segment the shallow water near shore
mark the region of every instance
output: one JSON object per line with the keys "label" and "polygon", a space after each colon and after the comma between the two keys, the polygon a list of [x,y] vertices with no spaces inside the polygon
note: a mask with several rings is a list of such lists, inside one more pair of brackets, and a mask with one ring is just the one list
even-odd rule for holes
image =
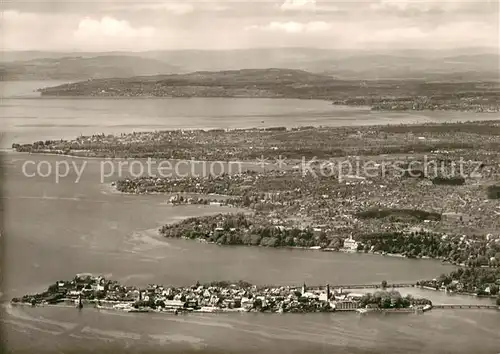
{"label": "shallow water near shore", "polygon": [[[129,285],[145,285],[152,283],[171,285],[184,285],[213,280],[244,280],[258,284],[341,284],[352,283],[409,282],[437,276],[453,268],[437,261],[293,249],[272,249],[256,247],[222,247],[193,241],[161,238],[156,231],[162,224],[188,217],[221,212],[236,212],[237,208],[188,205],[175,207],[167,204],[165,195],[127,195],[111,192],[109,182],[119,177],[114,175],[101,184],[99,160],[7,153],[4,162],[6,176],[4,202],[6,208],[5,223],[5,280],[2,301],[9,301],[12,297],[42,290],[57,280],[71,278],[77,273],[89,272],[103,275]],[[0,308],[0,316],[4,330],[3,342],[11,349],[35,351],[96,348],[145,349],[161,348],[169,351],[209,349],[234,352],[411,353],[496,353],[500,347],[500,315],[492,310],[435,310],[421,315],[405,314],[360,316],[352,314],[190,314],[184,317],[161,314],[133,314],[93,309],[12,307],[6,304]],[[109,121],[102,111],[90,120],[88,131],[95,132],[121,117],[120,107],[97,108],[91,101],[85,101],[86,109],[66,98],[67,106],[61,111],[58,100],[30,100],[35,105],[46,105],[46,113],[33,113],[36,119],[49,120],[64,112],[70,117],[81,108],[80,120],[90,113],[87,108],[109,110]],[[79,182],[75,184],[75,175],[71,174],[56,183],[53,178],[25,177],[21,167],[27,159],[37,162],[43,160],[53,163],[63,160],[88,163]],[[436,303],[491,303],[490,299],[447,295],[443,293],[412,289],[401,289],[402,294],[408,291],[430,298]],[[21,141],[39,140],[37,135],[63,134],[78,135],[74,127],[63,128],[41,127],[26,130],[20,126],[13,130]],[[30,108],[22,109],[23,99],[7,103],[27,115]],[[21,125],[24,118],[19,117],[14,120]],[[135,123],[138,127],[143,121],[136,117]],[[272,104],[281,105],[285,101],[275,100]],[[204,123],[214,122],[213,118],[205,118]],[[242,115],[241,122],[250,122]],[[174,123],[180,125],[186,118]]]}

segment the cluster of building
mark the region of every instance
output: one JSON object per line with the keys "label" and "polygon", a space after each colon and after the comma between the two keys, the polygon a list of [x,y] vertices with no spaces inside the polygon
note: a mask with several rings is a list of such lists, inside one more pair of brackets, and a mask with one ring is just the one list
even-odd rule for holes
{"label": "cluster of building", "polygon": [[[121,180],[115,184],[121,192],[138,193],[160,192],[173,194],[169,201],[174,204],[190,203],[195,204],[231,205],[249,208],[269,220],[276,228],[312,228],[318,240],[326,235],[326,240],[308,242],[300,247],[339,248],[338,239],[344,239],[344,248],[352,250],[359,248],[358,236],[375,233],[424,231],[465,238],[459,244],[474,242],[474,235],[497,235],[500,228],[500,199],[489,198],[486,191],[487,186],[498,182],[500,157],[492,148],[498,144],[498,123],[479,122],[438,125],[375,127],[313,128],[288,129],[282,128],[227,130],[185,130],[124,134],[117,136],[96,135],[89,137],[81,137],[69,142],[48,141],[32,144],[40,151],[48,150],[59,151],[66,149],[104,154],[112,150],[126,154],[138,152],[143,156],[165,153],[169,157],[218,161],[247,160],[266,154],[283,155],[288,158],[285,166],[253,164],[252,171],[233,171],[200,177],[168,178],[149,177]],[[359,214],[370,210],[391,210],[397,212],[386,217],[360,218]],[[410,214],[402,215],[401,210],[420,211],[440,215],[439,219],[421,219]],[[294,160],[292,156],[312,154],[318,158],[311,163]],[[406,175],[405,164],[423,175]],[[370,157],[368,153],[385,151],[389,154]],[[222,201],[207,194],[225,195],[229,197]],[[347,157],[331,158],[337,153],[342,156],[351,152]],[[448,184],[446,177],[459,177]],[[441,177],[440,183],[435,183],[435,177]],[[395,154],[401,147],[404,154]],[[359,157],[360,148],[366,157]],[[368,163],[369,171],[363,168]]]}
{"label": "cluster of building", "polygon": [[222,86],[161,86],[157,86],[144,89],[123,89],[111,87],[103,88],[95,88],[89,91],[82,92],[82,95],[102,97],[228,97],[263,98],[280,97],[279,94],[263,90],[247,88],[226,88]]}
{"label": "cluster of building", "polygon": [[[482,151],[490,151],[497,138],[495,134],[496,124],[476,124],[477,133],[461,123],[449,124],[449,129],[431,125],[418,129],[410,126],[390,128],[382,126],[358,127],[308,127],[289,129],[282,127],[255,129],[235,129],[187,130],[140,132],[116,136],[104,135],[83,136],[67,141],[38,142],[23,145],[15,144],[15,148],[20,148],[24,151],[39,152],[66,153],[80,155],[111,157],[142,157],[165,158],[207,161],[254,161],[258,158],[265,157],[272,163],[281,155],[287,159],[287,163],[295,160],[301,162],[302,158],[324,160],[340,157],[345,158],[349,156],[363,155],[370,156],[381,154],[407,154],[430,153],[436,150],[453,150],[462,149],[459,154],[470,155],[474,161]],[[483,132],[484,126],[491,128],[489,134]]]}
{"label": "cluster of building", "polygon": [[[288,170],[260,172],[248,171],[237,174],[227,174],[214,177],[190,177],[178,179],[138,178],[119,182],[119,190],[140,193],[151,191],[167,193],[194,193],[205,194],[216,193],[232,197],[231,202],[241,206],[270,211],[283,215],[294,215],[304,221],[310,220],[310,225],[316,227],[324,225],[332,231],[358,230],[362,232],[367,231],[365,227],[376,228],[381,226],[379,220],[364,220],[362,224],[355,215],[369,209],[412,209],[438,213],[442,215],[441,222],[416,220],[411,224],[419,223],[422,228],[450,232],[454,229],[460,233],[473,233],[478,229],[485,233],[493,233],[500,228],[498,216],[500,205],[498,201],[487,199],[483,178],[467,178],[464,186],[444,185],[437,185],[427,178],[408,178],[389,174],[366,178],[362,176],[344,176],[340,179],[328,176],[304,175],[302,170]],[[401,229],[402,224],[391,223],[390,227]]]}
{"label": "cluster of building", "polygon": [[100,276],[94,276],[90,274],[80,274],[70,281],[60,281],[54,284],[43,294],[27,295],[19,299],[13,299],[13,303],[52,304],[63,302],[74,302],[82,307],[86,304],[93,303],[100,307],[108,307],[130,311],[150,310],[179,312],[184,311],[215,312],[230,311],[287,312],[309,312],[352,311],[360,308],[360,301],[366,294],[349,293],[341,288],[333,289],[328,285],[320,287],[308,288],[305,284],[300,287],[285,286],[265,287],[259,287],[243,282],[232,283],[226,282],[215,282],[211,284],[202,285],[198,283],[190,287],[166,287],[159,285],[150,285],[142,289],[135,287],[121,285],[114,281],[107,280]]}
{"label": "cluster of building", "polygon": [[475,268],[459,268],[448,274],[443,274],[438,277],[431,280],[425,280],[417,282],[417,286],[431,290],[439,290],[448,293],[452,293],[472,295],[494,297],[496,296],[500,302],[500,268],[490,267],[477,267]]}
{"label": "cluster of building", "polygon": [[332,103],[336,105],[361,106],[371,106],[372,110],[385,111],[404,111],[413,110],[420,111],[424,110],[437,111],[462,111],[482,113],[494,113],[500,111],[500,105],[496,101],[485,99],[481,96],[471,97],[465,97],[461,99],[438,99],[422,96],[423,97],[393,98],[379,98],[373,99],[373,97],[362,97],[339,100],[336,100]]}
{"label": "cluster of building", "polygon": [[[174,193],[170,200],[173,204],[179,202],[196,203],[196,197],[185,198],[181,192],[205,195],[212,193],[227,195],[228,199],[209,202],[215,205],[231,205],[250,208],[258,214],[250,218],[250,223],[257,225],[271,224],[278,228],[312,228],[315,239],[300,247],[341,248],[354,251],[359,247],[358,236],[369,234],[389,232],[431,232],[440,234],[460,249],[479,248],[472,244],[484,242],[478,236],[496,237],[500,228],[500,201],[487,198],[484,185],[491,176],[466,178],[463,185],[434,184],[430,178],[414,178],[391,173],[367,178],[355,176],[334,177],[308,174],[299,169],[290,168],[281,170],[253,171],[209,177],[191,177],[170,179],[148,178],[130,179],[118,182],[119,190],[139,193],[154,192]],[[393,215],[383,218],[361,218],[360,213],[371,210],[395,211]],[[401,215],[400,211],[431,213],[439,218],[422,219],[411,215]],[[464,163],[464,172],[472,168],[472,164]],[[338,245],[337,238],[344,239],[343,244]],[[320,241],[322,235],[326,235],[326,240]]]}

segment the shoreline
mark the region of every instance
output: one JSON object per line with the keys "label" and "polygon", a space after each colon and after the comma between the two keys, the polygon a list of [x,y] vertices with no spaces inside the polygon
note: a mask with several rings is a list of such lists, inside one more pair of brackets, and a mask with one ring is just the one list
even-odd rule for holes
{"label": "shoreline", "polygon": [[[362,284],[336,285],[311,285],[307,287],[305,283],[301,286],[293,285],[256,285],[242,280],[236,281],[212,281],[204,284],[198,283],[188,286],[166,286],[159,284],[150,284],[146,287],[126,286],[117,281],[105,278],[101,275],[89,273],[79,273],[71,280],[60,280],[48,286],[46,290],[40,293],[28,294],[10,299],[11,305],[21,304],[31,306],[72,305],[80,310],[87,306],[132,312],[172,312],[176,315],[183,312],[236,312],[305,313],[330,312],[372,307],[384,309],[400,309],[417,308],[432,304],[431,300],[418,296],[414,299],[411,295],[402,296],[396,289],[388,290],[388,288],[405,287],[413,284],[388,283],[384,281],[379,285]],[[381,288],[381,291],[362,295],[342,290],[350,288]],[[383,296],[389,296],[396,302],[388,304],[382,300]]]}
{"label": "shoreline", "polygon": [[[267,248],[281,249],[298,250],[311,251],[330,252],[350,254],[366,254],[410,260],[414,259],[417,260],[422,260],[439,261],[444,264],[458,268],[459,267],[466,267],[461,264],[454,264],[441,258],[434,258],[426,256],[424,257],[410,257],[397,253],[395,254],[379,252],[366,252],[342,248],[337,250],[332,248],[321,248],[318,246],[307,247],[299,246],[288,246],[286,247],[267,247]],[[164,195],[166,196],[174,194],[183,194],[181,193],[162,193],[156,192],[139,194],[135,193],[119,191],[113,183],[107,183],[107,190],[114,194],[133,195]],[[193,239],[186,237],[178,237],[178,239],[189,241],[195,241],[200,243],[211,244],[221,247],[227,246],[228,247],[266,247],[259,245],[254,246],[246,245],[226,245],[204,239],[205,238],[197,238]],[[200,204],[193,204],[185,203],[176,205],[168,202],[168,205],[176,206],[191,205],[202,205]],[[184,217],[168,224],[173,224],[191,218],[189,217]],[[214,196],[229,198],[232,196],[214,194]],[[173,239],[159,233],[160,238]],[[253,213],[252,209],[243,209],[249,213]],[[232,205],[224,205],[224,207],[228,207],[239,208]],[[197,194],[204,196],[210,196],[210,194],[207,195],[203,194]]]}
{"label": "shoreline", "polygon": [[[333,251],[345,253],[368,253],[392,257],[397,258],[405,258],[412,259],[410,258],[425,259],[433,259],[433,261],[439,260],[443,263],[447,263],[451,265],[455,268],[460,267],[460,264],[453,263],[444,261],[443,258],[448,256],[445,254],[440,253],[439,255],[443,257],[432,258],[430,257],[414,257],[414,255],[421,254],[427,254],[422,252],[418,253],[414,253],[410,252],[403,247],[398,248],[392,248],[393,251],[398,251],[402,253],[390,253],[372,252],[366,248],[366,250],[361,250],[353,249],[350,243],[347,249],[341,248],[339,250],[335,244],[335,249],[329,248],[324,247],[328,244],[321,243],[322,247],[316,245],[320,244],[316,242],[300,242],[291,242],[293,243],[276,242],[272,243],[267,241],[259,244],[260,247],[276,248],[299,249],[306,250],[310,250]],[[218,237],[207,239],[208,236],[206,237],[199,233],[192,233],[188,234],[183,234],[190,237],[182,237],[183,239],[187,239],[191,240],[195,239],[200,242],[205,243],[213,243],[220,246],[238,243],[225,238]],[[135,189],[129,189],[127,185],[123,188],[120,188],[125,191],[119,191],[116,187],[107,185],[106,188],[114,193],[119,193],[133,195],[131,194],[141,195],[139,194],[145,195],[149,194],[154,195],[172,195],[172,192],[166,193],[160,189],[157,189],[161,192],[147,192],[143,193],[131,192],[127,192],[127,190],[133,190]],[[160,234],[160,236],[168,238],[180,238],[177,236],[184,235],[181,233],[177,235],[172,233],[166,232],[162,227]],[[232,196],[228,195],[219,195],[217,196],[232,198]],[[447,257],[452,261],[458,261],[454,258]],[[181,220],[188,219],[189,217],[184,216]],[[475,291],[476,289],[471,288],[467,291]],[[441,124],[437,126],[446,127],[446,125]],[[88,158],[90,157],[84,156],[77,156],[83,158]],[[209,196],[211,194],[196,194],[199,195],[205,195]],[[180,203],[183,204],[197,204],[195,203]],[[172,222],[175,223],[180,221],[178,219]],[[244,245],[251,245],[248,241]],[[495,123],[495,132],[498,127]],[[46,152],[46,154],[55,154],[50,152]],[[221,191],[220,187],[219,189],[210,189],[215,190]],[[37,147],[41,145],[35,144],[34,146]],[[42,154],[44,153],[35,152],[34,153]],[[103,159],[103,157],[93,157],[98,158]],[[140,187],[139,189],[136,188],[135,190],[140,191]],[[257,245],[257,243],[252,243],[252,245]],[[171,159],[175,161],[180,159]],[[181,189],[186,189],[181,186],[180,190]],[[385,250],[391,251],[390,248]],[[434,253],[432,254],[436,255],[439,253]],[[243,243],[240,240],[239,244]],[[485,130],[483,126],[482,131]],[[333,242],[329,244],[334,245]],[[126,158],[119,158],[122,159],[128,159]],[[466,295],[472,295],[470,294],[463,294]],[[432,126],[436,124],[430,124]],[[70,154],[69,156],[75,156]],[[173,194],[179,194],[178,192]],[[231,215],[231,212],[227,213]],[[275,247],[276,245],[281,247]],[[362,249],[359,246],[358,249]],[[29,154],[33,153],[27,152]],[[198,237],[201,235],[203,237]],[[309,245],[305,247],[304,245]],[[281,131],[281,128],[278,130]],[[111,158],[107,158],[108,160]],[[404,253],[405,255],[401,254]],[[226,190],[227,193],[227,187]]]}
{"label": "shoreline", "polygon": [[[493,122],[500,121],[499,117],[488,119],[481,118],[477,120],[463,119],[457,120],[453,119],[436,122],[406,122],[390,123],[364,124],[344,124],[336,126],[312,125],[299,125],[286,127],[286,132],[293,131],[293,129],[329,129],[333,130],[353,128],[362,128],[364,129],[390,127],[404,127],[427,126],[440,126],[448,124],[488,124]],[[5,152],[9,153],[11,152],[31,154],[37,154],[58,155],[70,157],[80,158],[116,160],[138,159],[130,157],[80,156],[76,154],[62,154],[64,153],[46,151],[40,152],[28,152],[18,151],[14,148],[5,148]],[[169,128],[161,130],[145,130],[141,129],[136,132],[138,133],[165,132],[175,132],[182,131],[193,132],[202,131],[209,132],[212,130],[217,130],[220,128],[199,127],[197,128]],[[249,131],[247,132],[266,132],[275,127],[271,126],[269,127],[257,128],[253,127],[224,129],[225,133]],[[246,163],[246,160],[231,160],[227,161],[221,160],[193,160],[193,162],[203,162],[218,161],[225,162]],[[396,113],[394,114],[409,113],[406,111],[384,112],[387,113]],[[77,136],[67,137],[68,141],[75,140]],[[32,142],[23,144],[34,144]],[[181,159],[170,159],[173,160],[183,160]],[[414,113],[419,111],[409,111]],[[352,122],[357,122],[353,118]],[[128,132],[126,135],[133,134]],[[116,137],[119,135],[111,134]],[[471,112],[462,112],[466,114]]]}
{"label": "shoreline", "polygon": [[[397,309],[393,308],[387,309],[364,309],[358,308],[326,311],[306,312],[279,312],[247,310],[242,308],[238,309],[229,309],[215,308],[212,310],[184,310],[176,312],[175,310],[138,309],[136,309],[125,307],[121,308],[101,306],[97,307],[87,307],[83,306],[81,310],[85,309],[98,311],[101,310],[131,313],[148,313],[176,315],[201,314],[226,314],[247,313],[291,315],[297,315],[327,313],[364,313],[363,309],[368,313],[414,313],[419,310],[416,308],[403,308]],[[28,303],[21,302],[17,303],[10,302],[6,305],[14,307],[18,306],[21,307],[39,308],[43,307],[54,308],[70,308],[79,310],[77,306],[58,304],[38,304],[34,306]],[[430,311],[433,307],[422,310],[422,312]]]}
{"label": "shoreline", "polygon": [[[481,304],[450,304],[448,305],[436,304],[421,306],[413,306],[406,308],[364,308],[360,307],[345,309],[331,309],[323,311],[301,311],[293,312],[271,311],[259,311],[254,309],[238,308],[219,308],[215,307],[196,309],[164,309],[142,308],[135,308],[128,302],[101,300],[105,305],[97,305],[95,300],[86,300],[81,308],[69,302],[76,302],[70,299],[64,299],[58,304],[39,303],[35,305],[25,302],[17,302],[9,301],[4,303],[4,306],[9,307],[52,308],[61,308],[83,310],[95,310],[99,312],[100,310],[131,313],[152,313],[170,315],[209,314],[220,314],[249,313],[291,315],[327,313],[333,314],[346,312],[363,314],[370,313],[381,313],[385,314],[396,313],[423,313],[432,310],[449,310],[458,309],[481,310],[489,310],[500,311],[500,306],[492,304],[491,305]],[[470,294],[468,294],[455,294],[464,297],[474,296]],[[429,290],[422,287],[415,287],[419,289]],[[112,306],[106,306],[107,303]]]}
{"label": "shoreline", "polygon": [[[74,154],[64,154],[56,152],[36,152],[18,151],[15,149],[10,148],[1,150],[0,151],[9,154],[35,155],[46,156],[58,156],[79,159],[98,160],[111,161],[118,160],[116,161],[139,160],[146,160],[150,159],[152,160],[154,159],[150,157],[143,157],[139,158],[129,157],[110,157],[86,156],[82,156]],[[255,160],[231,160],[227,161],[215,160],[187,160],[191,163],[210,163],[217,162],[233,164],[238,164],[259,165],[259,162],[255,162]],[[183,159],[166,159],[162,158],[156,159],[156,158],[153,160],[171,161],[176,162],[187,161]],[[289,162],[298,163],[302,160],[296,160],[290,159]],[[267,165],[277,166],[277,164],[268,163]]]}
{"label": "shoreline", "polygon": [[388,109],[376,108],[376,106],[352,104],[353,105],[335,103],[335,99],[331,98],[316,98],[308,96],[301,97],[267,96],[238,95],[230,96],[188,96],[166,95],[162,96],[148,95],[131,96],[115,95],[94,95],[71,95],[43,94],[38,88],[35,92],[40,94],[37,96],[22,96],[4,97],[4,99],[49,99],[60,99],[97,100],[159,100],[182,99],[186,100],[193,99],[238,99],[253,100],[257,99],[278,100],[291,100],[310,101],[327,102],[334,106],[344,110],[371,112],[388,113],[421,112],[443,112],[489,114],[498,114],[500,111],[496,110],[458,109],[435,108],[433,109],[428,108],[418,109],[409,108],[403,109]]}
{"label": "shoreline", "polygon": [[[332,248],[319,248],[319,246],[306,247],[300,246],[273,247],[258,245],[253,246],[247,245],[226,245],[200,238],[191,239],[191,238],[182,236],[180,237],[167,237],[160,234],[158,235],[162,238],[169,239],[179,239],[192,242],[194,241],[200,243],[214,245],[220,247],[255,247],[275,249],[292,250],[314,251],[336,253],[353,254],[368,255],[388,257],[410,260],[418,260],[431,261],[435,262],[439,261],[443,264],[454,267],[464,267],[464,265],[457,265],[439,258],[423,257],[420,258],[416,257],[415,258],[402,255],[403,254],[395,254],[376,252],[371,252],[357,251],[349,249],[342,249],[336,250]],[[185,219],[190,219],[187,217],[174,221],[173,223],[179,222]],[[194,204],[180,204],[183,205],[196,205]],[[115,193],[123,193],[118,191]]]}
{"label": "shoreline", "polygon": [[[316,98],[302,97],[303,98],[295,97],[288,97],[266,96],[261,97],[257,96],[166,96],[168,95],[162,96],[147,95],[139,96],[111,96],[100,95],[96,96],[84,95],[42,95],[40,91],[36,91],[33,93],[39,93],[39,96],[29,96],[23,97],[19,96],[7,97],[2,98],[7,99],[71,99],[90,100],[94,99],[101,100],[130,100],[128,99],[137,100],[160,100],[181,99],[185,100],[196,99],[238,99],[253,100],[257,99],[266,100],[289,100],[312,101],[325,102],[332,103],[333,101],[329,99]],[[335,106],[347,108],[347,110],[370,110],[370,106],[332,105]],[[61,85],[67,85],[66,83]]]}
{"label": "shoreline", "polygon": [[[298,249],[311,251],[334,252],[346,253],[367,254],[407,259],[415,259],[412,257],[405,256],[401,254],[395,254],[376,252],[370,252],[358,251],[347,249],[341,249],[337,250],[330,248],[318,248],[318,246],[307,247],[295,246],[291,246],[287,247],[269,247],[267,248],[294,249]],[[232,198],[234,196],[218,194],[200,194],[185,192],[181,192],[177,193],[173,192],[169,193],[157,192],[139,193],[119,191],[116,187],[116,185],[113,186],[113,182],[108,183],[104,183],[104,191],[112,194],[119,195],[121,194],[131,196],[135,195],[140,196],[145,196],[150,195],[159,196],[164,195],[164,196],[180,194],[191,194],[208,197],[212,196],[224,198]],[[41,155],[52,155],[63,156],[73,158],[87,159],[120,160],[127,160],[127,158],[108,158],[90,157],[67,155],[52,153],[35,153],[11,151],[11,153],[25,154],[28,155],[34,154]],[[455,267],[464,267],[464,265],[454,264],[441,258],[422,257],[417,259],[420,260],[426,260],[439,261],[443,263]],[[195,241],[202,243],[214,244],[218,246],[228,246],[230,245],[219,244],[216,242],[211,242],[201,238],[195,239]],[[204,206],[206,205],[198,204],[182,203],[178,204],[168,203],[168,205],[175,206],[191,205]],[[177,220],[171,222],[175,223],[189,218],[190,217],[186,217]],[[194,240],[186,237],[180,237],[183,239],[193,241]],[[231,205],[224,205],[224,207],[236,207]],[[240,163],[251,163],[247,161],[240,161]],[[181,161],[176,158],[171,161]],[[192,161],[195,162],[208,162],[206,161]],[[265,247],[267,246],[262,246],[258,245],[258,247]],[[247,211],[251,213],[253,211],[249,210]],[[165,237],[160,234],[163,239]]]}
{"label": "shoreline", "polygon": [[[421,290],[425,292],[441,293],[453,297],[469,298],[471,297],[481,299],[489,299],[493,300],[498,296],[492,295],[478,295],[473,293],[457,292],[448,292],[443,289],[436,289],[431,287],[414,284],[410,286],[400,286],[392,287],[389,283],[386,289],[414,289]],[[347,287],[342,289],[347,291],[356,290],[363,290],[382,289],[378,281],[371,284],[363,284],[363,287]],[[35,307],[52,307],[75,308],[74,299],[62,299],[62,302],[71,302],[71,304],[42,304],[38,303]],[[7,305],[14,305],[33,307],[32,303],[22,302],[12,302],[12,300],[3,300],[0,304]],[[103,304],[108,304],[112,305],[123,304],[127,304],[129,303],[117,300],[99,300]],[[101,306],[97,309],[116,310],[123,310],[123,309],[104,306]],[[89,305],[95,305],[96,300],[86,300],[82,303]],[[218,309],[220,310],[224,310],[228,312],[250,312],[248,311],[234,311],[234,309]],[[201,311],[186,311],[189,312],[213,313],[218,311]],[[458,306],[462,305],[458,303],[451,305]],[[339,285],[332,285],[332,287],[339,287]],[[376,286],[373,288],[368,286]],[[401,285],[400,283],[395,285]],[[42,292],[44,290],[40,288]],[[95,306],[90,308],[96,308]],[[162,312],[168,312],[167,310]]]}

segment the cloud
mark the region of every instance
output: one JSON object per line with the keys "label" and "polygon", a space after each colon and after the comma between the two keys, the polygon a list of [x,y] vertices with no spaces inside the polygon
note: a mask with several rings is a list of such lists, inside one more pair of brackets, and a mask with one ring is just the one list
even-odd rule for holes
{"label": "cloud", "polygon": [[159,9],[164,9],[169,12],[176,15],[182,15],[190,13],[194,11],[194,7],[192,4],[188,3],[165,3],[163,4],[159,4],[158,10]]}
{"label": "cloud", "polygon": [[[480,46],[487,46],[498,45],[498,33],[495,33],[490,25],[478,22],[444,23],[434,27],[422,27],[417,24],[411,25],[389,26],[382,27],[378,26],[344,26],[342,30],[339,27],[333,36],[337,36],[349,41],[349,43],[359,47],[369,47],[373,46],[412,48],[447,48],[468,46],[472,44]],[[350,37],[342,36],[342,31],[348,31]]]}
{"label": "cloud", "polygon": [[17,21],[26,21],[33,20],[37,18],[36,14],[30,13],[23,13],[16,10],[4,10],[6,11],[2,11],[2,23],[13,23]]}
{"label": "cloud", "polygon": [[[417,0],[393,1],[367,0],[353,2],[313,1],[294,2],[282,0],[254,0],[194,0],[184,3],[179,0],[140,3],[129,0],[112,0],[98,3],[103,8],[98,11],[96,0],[81,1],[70,0],[59,3],[71,8],[55,7],[53,12],[35,10],[33,1],[16,3],[33,6],[24,10],[5,10],[0,18],[3,50],[75,50],[88,51],[194,49],[289,46],[335,48],[441,48],[479,46],[498,48],[498,4],[482,2],[479,8],[478,0],[463,2],[448,0],[429,1]],[[121,6],[119,10],[110,10],[111,5]],[[334,5],[339,6],[339,11],[332,10]],[[308,11],[313,4],[316,10]],[[39,0],[46,4],[51,0]]]}
{"label": "cloud", "polygon": [[57,47],[59,43],[64,43],[68,37],[67,34],[68,27],[75,24],[76,19],[71,16],[60,17],[53,14],[45,14],[27,13],[14,10],[7,10],[2,12],[2,16],[0,16],[0,31],[2,39],[2,50],[26,50]]}
{"label": "cloud", "polygon": [[193,12],[195,8],[192,3],[171,2],[157,3],[151,3],[145,2],[147,3],[139,3],[127,6],[128,9],[143,10],[156,10],[165,11],[172,14],[177,15],[184,15]]}
{"label": "cloud", "polygon": [[381,0],[370,5],[371,10],[396,13],[402,14],[411,13],[447,12],[454,11],[473,5],[474,1],[465,1],[465,2],[454,0],[440,0],[436,1],[426,0]]}
{"label": "cloud", "polygon": [[292,33],[305,33],[320,32],[325,31],[331,28],[331,25],[325,22],[319,21],[315,21],[304,23],[290,21],[288,22],[272,22],[266,25],[261,26],[257,25],[248,26],[244,29],[248,31],[254,30],[267,31],[281,32]]}
{"label": "cloud", "polygon": [[373,31],[370,36],[363,38],[365,38],[364,42],[372,42],[385,43],[405,41],[414,40],[422,40],[427,38],[429,34],[417,27],[405,27],[403,28],[393,28],[389,29],[377,30]]}
{"label": "cloud", "polygon": [[127,38],[150,37],[154,34],[155,30],[151,27],[143,27],[135,28],[130,25],[130,23],[124,20],[120,20],[110,17],[104,17],[100,20],[95,20],[90,18],[86,18],[80,21],[78,25],[78,29],[74,32],[74,36],[79,39],[89,39],[106,37],[121,38]]}
{"label": "cloud", "polygon": [[308,32],[321,32],[328,31],[331,27],[331,25],[325,22],[321,21],[312,21],[314,22],[310,22],[305,25],[305,31]]}
{"label": "cloud", "polygon": [[113,3],[106,6],[107,11],[117,11],[115,10],[134,12],[132,11],[147,10],[158,11],[180,16],[189,14],[197,11],[206,12],[223,12],[231,8],[220,2],[215,2],[211,0],[196,0],[198,1],[180,2],[169,1],[163,2],[146,2],[142,3],[140,2],[132,3],[124,1],[119,3]]}
{"label": "cloud", "polygon": [[280,6],[281,10],[288,11],[314,11],[316,6],[316,0],[285,0],[285,2]]}

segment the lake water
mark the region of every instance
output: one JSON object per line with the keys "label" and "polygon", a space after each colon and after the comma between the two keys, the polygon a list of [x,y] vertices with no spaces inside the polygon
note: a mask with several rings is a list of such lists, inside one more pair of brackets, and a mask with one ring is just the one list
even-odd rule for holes
{"label": "lake water", "polygon": [[191,128],[248,128],[285,126],[290,127],[310,125],[334,126],[388,124],[471,120],[498,119],[497,115],[459,112],[402,112],[398,113],[372,112],[367,108],[333,106],[330,102],[315,100],[203,98],[116,99],[66,98],[39,98],[39,94],[32,91],[37,88],[55,85],[62,82],[0,82],[0,93],[3,97],[0,116],[2,129],[6,134],[0,145],[3,148],[10,147],[13,142],[22,143],[48,139],[73,138],[81,134],[86,135],[99,133],[111,134],[138,131]]}
{"label": "lake water", "polygon": [[[42,290],[55,280],[72,278],[76,272],[100,273],[127,284],[145,285],[151,283],[187,285],[200,281],[241,279],[260,284],[377,283],[385,279],[391,282],[402,282],[434,277],[452,268],[434,261],[401,259],[383,256],[242,247],[221,247],[183,240],[166,240],[159,237],[156,231],[160,225],[186,217],[237,210],[232,208],[187,206],[172,207],[165,203],[166,196],[134,196],[113,193],[107,184],[100,183],[100,161],[51,156],[36,156],[9,152],[5,155],[4,198],[5,248],[3,302],[21,294]],[[12,349],[34,352],[62,350],[69,348],[130,350],[155,348],[170,351],[207,349],[232,352],[411,353],[496,353],[500,351],[500,317],[497,312],[485,310],[434,310],[423,315],[358,316],[353,314],[266,315],[262,314],[194,315],[183,316],[127,314],[92,309],[38,308],[14,308],[4,304],[0,316],[4,330],[3,343]],[[9,123],[6,129],[21,142],[48,137],[53,134],[69,137],[82,133],[159,129],[196,126],[207,127],[247,126],[263,120],[267,125],[299,125],[383,122],[382,117],[363,110],[338,110],[324,102],[285,100],[216,100],[200,99],[178,100],[109,100],[12,98],[3,100],[1,115]],[[37,163],[43,159],[51,164],[63,160],[87,165],[80,181],[76,184],[74,172],[56,183],[53,178],[24,177],[22,167],[27,158]],[[419,290],[419,295],[429,297],[436,303],[491,303],[491,300],[447,295]],[[390,115],[393,122],[422,119],[420,115]],[[30,94],[26,87],[11,86],[10,92]],[[425,116],[427,120],[447,118]],[[454,114],[449,114],[450,120],[457,118]]]}

